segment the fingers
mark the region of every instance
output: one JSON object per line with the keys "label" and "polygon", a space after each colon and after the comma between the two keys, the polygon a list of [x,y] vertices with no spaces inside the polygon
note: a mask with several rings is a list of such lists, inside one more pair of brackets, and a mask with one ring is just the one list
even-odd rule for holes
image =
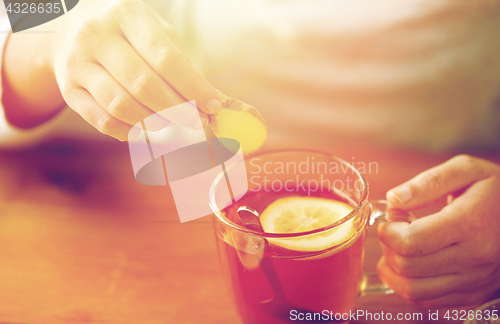
{"label": "fingers", "polygon": [[[216,90],[194,69],[183,50],[181,40],[176,30],[140,0],[112,1],[105,6],[97,8],[97,3],[90,2],[79,8],[82,14],[74,17],[75,23],[70,25],[64,30],[63,41],[57,44],[57,55],[54,62],[58,83],[64,98],[72,97],[71,106],[81,115],[104,133],[124,140],[123,129],[126,125],[135,125],[141,121],[147,119],[148,130],[158,130],[173,123],[200,130],[209,123],[207,113],[215,113],[220,106]],[[195,100],[199,109],[171,109],[187,101]],[[97,111],[88,112],[93,106]],[[87,102],[87,106],[82,105],[83,100]],[[88,94],[93,99],[91,103]]]}
{"label": "fingers", "polygon": [[161,17],[161,15],[157,12],[153,10],[152,12],[156,18],[156,21],[159,23],[170,39],[175,45],[175,46],[185,54],[186,54],[181,38],[179,34],[175,28]]}
{"label": "fingers", "polygon": [[[75,87],[67,96],[66,100],[69,106],[76,111],[90,124],[96,128],[101,132],[112,136],[122,141],[128,140],[130,130],[131,132],[132,127],[114,117],[103,109],[96,101],[89,92],[82,88],[77,88]],[[136,132],[141,132],[138,128]]]}
{"label": "fingers", "polygon": [[210,114],[215,114],[220,108],[219,96],[214,87],[209,84],[195,69],[183,51],[175,45],[173,41],[169,36],[167,32],[157,20],[148,15],[129,15],[126,20],[120,20],[120,26],[125,36],[132,46],[148,65],[155,71],[173,88],[184,98],[189,101],[195,100],[199,109]]}
{"label": "fingers", "polygon": [[464,317],[463,312],[455,311],[454,308],[467,309],[473,309],[485,302],[492,299],[491,291],[469,291],[465,292],[459,292],[451,293],[435,299],[429,300],[413,301],[413,303],[425,308],[446,308],[450,310],[449,314],[451,319],[458,319]]}
{"label": "fingers", "polygon": [[[477,181],[440,211],[434,214],[428,215],[409,222],[398,221],[379,224],[378,231],[380,240],[398,254],[406,257],[426,255],[442,249],[452,244],[458,243],[478,234],[478,230],[485,231],[493,226],[486,221],[489,217],[484,215],[477,218],[470,215],[480,215],[485,212],[487,216],[495,211],[487,208],[496,199],[490,196],[496,183],[493,178],[488,176],[488,166],[478,171],[471,172],[483,180]],[[484,199],[492,202],[485,205]]]}
{"label": "fingers", "polygon": [[173,89],[141,59],[139,55],[132,49],[126,41],[119,37],[115,37],[109,40],[109,47],[96,53],[96,57],[99,62],[116,81],[124,87],[133,98],[144,106],[155,112],[162,112],[162,115],[170,121],[176,124],[192,127],[199,121],[199,114],[182,113],[182,111],[174,113],[166,109],[185,102],[185,100]]}
{"label": "fingers", "polygon": [[392,206],[407,209],[421,207],[440,197],[448,196],[447,204],[440,212],[411,220],[398,220],[379,225],[379,237],[383,244],[384,257],[379,264],[379,275],[394,291],[410,301],[429,306],[468,305],[481,302],[499,287],[499,273],[498,216],[499,204],[498,200],[499,176],[499,169],[497,165],[487,161],[467,156],[459,156],[421,174],[389,192],[387,196]]}
{"label": "fingers", "polygon": [[382,257],[377,266],[377,271],[381,279],[385,283],[399,295],[410,301],[418,301],[429,300],[439,298],[453,292],[458,284],[460,283],[460,277],[455,274],[449,274],[437,276],[420,278],[409,278],[401,275],[395,272],[386,261],[385,257]]}
{"label": "fingers", "polygon": [[385,258],[385,260],[394,272],[401,276],[415,278],[422,278],[432,276],[437,276],[455,274],[459,271],[463,261],[460,252],[460,247],[457,245],[452,245],[433,253],[424,256],[406,257],[399,255],[395,251],[384,244],[382,244],[382,248]]}
{"label": "fingers", "polygon": [[476,181],[488,176],[488,168],[485,162],[479,159],[464,155],[459,155],[442,164],[428,170],[420,174],[403,184],[389,191],[386,197],[392,206],[405,209],[411,209],[421,207],[434,201],[447,194],[452,193]]}
{"label": "fingers", "polygon": [[[88,91],[94,98],[100,106],[114,117],[132,126],[133,126],[155,113],[139,103],[106,71],[102,66],[92,63],[86,63],[82,68],[78,79],[81,80],[80,85]],[[156,131],[168,126],[171,122],[157,114],[149,118],[149,130]]]}
{"label": "fingers", "polygon": [[407,257],[420,256],[435,252],[450,245],[458,242],[463,239],[466,228],[456,221],[457,216],[455,208],[449,208],[447,207],[435,214],[420,218],[412,222],[388,222],[380,224],[378,228],[379,239],[398,254]]}
{"label": "fingers", "polygon": [[[430,277],[416,278],[407,277],[397,273],[387,261],[386,257],[382,257],[377,266],[377,271],[380,278],[385,283],[398,294],[410,302],[416,304],[429,307],[446,307],[475,306],[485,301],[493,295],[496,289],[494,285],[486,286],[477,286],[473,288],[463,286],[463,278],[456,274],[450,274],[438,275]],[[457,289],[457,287],[463,287],[462,289]]]}
{"label": "fingers", "polygon": [[[499,287],[498,279],[500,272],[499,262],[498,227],[497,223],[499,206],[497,196],[499,181],[497,176],[491,175],[474,182],[463,190],[455,191],[453,200],[438,213],[419,218],[410,222],[394,222],[379,225],[379,236],[383,244],[384,259],[379,265],[379,270],[384,281],[394,290],[409,300],[434,307],[453,304],[466,305],[482,301]],[[491,166],[486,163],[484,169],[488,171]]]}

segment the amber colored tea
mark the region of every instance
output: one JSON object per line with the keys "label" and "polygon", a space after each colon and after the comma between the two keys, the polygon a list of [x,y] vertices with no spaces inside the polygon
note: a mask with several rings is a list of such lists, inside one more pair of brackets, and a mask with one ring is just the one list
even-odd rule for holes
{"label": "amber colored tea", "polygon": [[[361,230],[353,229],[354,234],[340,244],[317,251],[295,251],[273,243],[272,239],[268,241],[261,255],[250,250],[237,247],[238,238],[229,232],[224,233],[216,231],[218,234],[216,238],[222,265],[230,282],[237,306],[244,323],[293,323],[300,322],[317,323],[335,322],[335,314],[347,313],[353,309],[358,296],[362,271],[365,231],[363,226]],[[236,211],[239,206],[249,206],[262,214],[266,207],[280,198],[298,196],[297,192],[260,192],[249,193],[234,205],[224,210],[226,217],[234,222],[238,222]],[[270,280],[277,280],[283,289],[288,309],[284,312],[276,312],[272,309],[275,296],[274,285]],[[353,203],[331,192],[320,192],[318,197],[341,201],[354,207]],[[271,277],[263,271],[262,265],[268,260],[271,264],[276,277]],[[306,312],[317,313],[307,315]],[[259,245],[263,242],[254,242]],[[314,320],[310,320],[314,314]]]}

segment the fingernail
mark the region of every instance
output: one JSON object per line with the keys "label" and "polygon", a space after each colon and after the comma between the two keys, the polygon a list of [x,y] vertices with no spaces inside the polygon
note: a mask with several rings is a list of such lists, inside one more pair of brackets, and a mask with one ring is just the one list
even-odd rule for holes
{"label": "fingernail", "polygon": [[128,134],[128,141],[130,142],[134,140],[139,136],[142,131],[142,129],[136,127],[132,127]]}
{"label": "fingernail", "polygon": [[203,128],[207,127],[209,122],[209,120],[208,116],[204,116],[202,117],[201,118],[201,123],[203,124]]}
{"label": "fingernail", "polygon": [[201,117],[201,122],[204,129],[208,124],[209,122],[208,117],[204,116]]}
{"label": "fingernail", "polygon": [[221,102],[219,100],[215,99],[211,99],[206,103],[206,107],[209,113],[214,114],[219,110],[221,106]]}
{"label": "fingernail", "polygon": [[388,196],[392,195],[395,199],[401,203],[405,203],[411,200],[412,196],[412,194],[410,188],[406,186],[401,186],[403,187],[398,187],[389,191]]}

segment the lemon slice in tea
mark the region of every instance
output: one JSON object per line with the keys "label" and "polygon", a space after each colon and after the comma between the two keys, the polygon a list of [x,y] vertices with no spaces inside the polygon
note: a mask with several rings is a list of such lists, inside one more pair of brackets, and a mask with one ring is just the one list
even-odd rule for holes
{"label": "lemon slice in tea", "polygon": [[[260,221],[265,233],[297,233],[310,231],[324,227],[336,222],[351,212],[353,208],[347,204],[339,201],[324,198],[295,196],[278,199],[269,205],[260,216]],[[302,251],[320,251],[341,244],[354,235],[353,218],[335,228],[324,232],[309,235],[298,238],[282,239],[269,239],[275,244],[291,250]]]}

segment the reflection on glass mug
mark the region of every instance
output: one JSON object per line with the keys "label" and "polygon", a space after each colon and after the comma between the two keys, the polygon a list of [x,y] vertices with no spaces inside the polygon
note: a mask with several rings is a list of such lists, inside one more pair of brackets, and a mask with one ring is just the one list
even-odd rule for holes
{"label": "reflection on glass mug", "polygon": [[[214,225],[221,264],[229,283],[243,322],[247,323],[328,322],[346,322],[349,311],[353,309],[359,296],[369,293],[393,293],[374,276],[364,275],[362,271],[365,239],[367,227],[378,219],[384,219],[386,214],[386,202],[368,202],[368,185],[362,176],[351,164],[325,153],[313,151],[276,151],[253,156],[245,160],[249,192],[234,205],[218,207],[224,183],[222,173],[213,184],[210,191],[210,202],[214,217]],[[407,213],[403,211],[390,210],[390,212]]]}

